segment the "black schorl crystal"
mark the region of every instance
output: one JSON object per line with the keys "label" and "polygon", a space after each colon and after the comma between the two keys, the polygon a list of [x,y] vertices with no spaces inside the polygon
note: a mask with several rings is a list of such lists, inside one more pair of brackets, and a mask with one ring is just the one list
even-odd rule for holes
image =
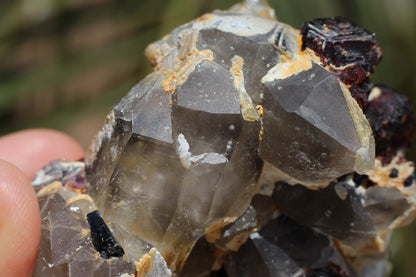
{"label": "black schorl crystal", "polygon": [[411,175],[405,179],[404,186],[407,187],[411,186],[413,184],[414,178],[414,174]]}
{"label": "black schorl crystal", "polygon": [[399,171],[395,168],[393,168],[389,176],[391,178],[397,178],[399,173]]}
{"label": "black schorl crystal", "polygon": [[105,259],[108,259],[112,257],[121,257],[124,255],[124,251],[117,241],[114,237],[107,225],[97,210],[95,210],[87,215],[87,219],[91,229],[91,238],[95,249],[99,252],[101,257]]}
{"label": "black schorl crystal", "polygon": [[369,176],[365,174],[361,174],[355,173],[353,175],[353,180],[356,185],[356,187],[363,186],[361,187],[367,188],[375,185],[369,178]]}
{"label": "black schorl crystal", "polygon": [[374,72],[374,69],[381,59],[382,55],[379,44],[373,34],[342,17],[332,17],[334,18],[317,19],[305,23],[301,29],[303,49],[309,48],[319,55],[323,63],[329,65],[332,71],[336,73],[340,79],[349,84],[353,83],[358,84],[365,80],[370,73]]}

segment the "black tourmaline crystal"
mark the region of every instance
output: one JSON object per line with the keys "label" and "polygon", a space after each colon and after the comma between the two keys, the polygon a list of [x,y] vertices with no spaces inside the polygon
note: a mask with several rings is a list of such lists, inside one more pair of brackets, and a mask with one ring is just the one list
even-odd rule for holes
{"label": "black tourmaline crystal", "polygon": [[334,17],[332,18],[318,19],[305,23],[301,30],[302,35],[303,49],[309,48],[315,51],[320,57],[322,62],[330,66],[333,72],[335,72],[344,82],[349,84],[353,83],[357,84],[362,82],[370,73],[374,72],[375,67],[381,59],[382,55],[379,44],[374,35],[344,18],[340,17]]}
{"label": "black tourmaline crystal", "polygon": [[107,259],[114,257],[121,257],[124,255],[124,251],[117,241],[112,233],[103,219],[100,215],[98,209],[87,214],[87,220],[90,226],[91,232],[91,237],[93,244],[95,248],[100,254],[102,258]]}

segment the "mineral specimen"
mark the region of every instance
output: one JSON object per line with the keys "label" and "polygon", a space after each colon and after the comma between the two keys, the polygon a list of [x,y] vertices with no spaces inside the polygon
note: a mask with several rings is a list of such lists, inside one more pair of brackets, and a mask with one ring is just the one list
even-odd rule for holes
{"label": "mineral specimen", "polygon": [[348,84],[354,83],[358,84],[365,80],[369,75],[374,72],[375,67],[381,59],[382,55],[379,44],[375,39],[374,34],[367,31],[345,19],[340,17],[326,19],[317,19],[311,22],[304,24],[301,31],[303,44],[303,49],[308,48],[313,49],[319,56],[324,65],[329,65],[332,72],[336,73],[341,80]]}
{"label": "mineral specimen", "polygon": [[[34,181],[42,211],[42,241],[35,276],[76,276],[82,268],[85,276],[171,276],[171,272],[184,276],[206,276],[223,266],[223,276],[380,276],[387,273],[386,251],[392,229],[413,220],[416,213],[416,191],[413,179],[413,166],[402,157],[408,143],[396,143],[402,132],[410,139],[414,123],[408,102],[370,83],[368,77],[381,57],[380,47],[373,35],[342,18],[322,19],[306,23],[301,32],[274,19],[274,11],[261,1],[249,0],[226,11],[207,14],[176,29],[170,34],[147,48],[146,53],[155,70],[132,89],[111,111],[104,126],[91,145],[86,157],[84,178],[83,164],[53,163],[40,172]],[[390,98],[398,108],[394,112],[383,109]],[[377,158],[371,126],[375,132],[377,141],[387,145],[377,146]],[[387,148],[390,159],[382,158]]]}
{"label": "mineral specimen", "polygon": [[108,259],[112,257],[121,257],[124,255],[124,251],[116,240],[105,222],[102,218],[97,210],[94,210],[86,215],[90,228],[92,241],[95,248],[100,254],[101,258]]}
{"label": "mineral specimen", "polygon": [[[112,237],[102,250],[97,249],[93,233],[98,231],[98,235],[103,235],[102,231],[91,228],[90,220],[97,211],[92,199],[86,194],[79,193],[79,190],[73,189],[73,181],[62,182],[62,177],[70,176],[74,179],[82,179],[85,173],[83,163],[54,162],[43,170],[39,172],[32,184],[40,189],[37,194],[41,212],[41,233],[42,237],[37,261],[33,275],[45,277],[50,276],[62,277],[67,276],[115,276],[126,277],[135,275],[136,271],[141,271],[141,276],[149,277],[170,276],[170,271],[160,254],[148,244],[135,237],[121,236],[120,231],[110,225],[119,242],[127,249],[134,249],[136,256],[130,257],[108,259],[105,255],[110,252],[108,246],[112,247],[115,253],[120,253],[120,247]],[[41,179],[50,181],[56,179],[49,184],[43,183]],[[100,250],[106,254],[99,253]]]}

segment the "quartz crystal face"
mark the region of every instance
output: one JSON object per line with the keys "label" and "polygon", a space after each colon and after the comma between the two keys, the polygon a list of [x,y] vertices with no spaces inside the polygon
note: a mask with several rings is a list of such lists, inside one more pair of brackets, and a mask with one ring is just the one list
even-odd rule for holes
{"label": "quartz crystal face", "polygon": [[[305,23],[301,31],[275,20],[273,10],[261,1],[249,0],[226,11],[207,14],[174,30],[169,35],[147,47],[146,54],[155,70],[136,85],[110,112],[104,126],[90,146],[84,163],[54,162],[39,172],[33,183],[41,207],[42,221],[42,241],[34,276],[76,276],[83,271],[85,276],[208,276],[212,271],[221,270],[220,276],[383,276],[387,274],[388,245],[392,229],[412,221],[416,216],[416,195],[413,164],[403,157],[414,127],[411,109],[405,98],[388,89],[373,85],[368,78],[381,57],[379,45],[372,34],[344,19],[320,19]],[[376,160],[372,127],[378,143]],[[355,73],[359,77],[350,82]]]}
{"label": "quartz crystal face", "polygon": [[300,32],[289,26],[258,14],[227,12],[215,12],[202,17],[173,31],[170,35],[148,47],[146,54],[154,67],[154,72],[133,88],[111,111],[106,124],[89,151],[86,163],[88,180],[91,184],[89,192],[106,220],[125,227],[156,247],[166,259],[173,270],[180,268],[196,240],[207,232],[212,232],[232,222],[246,210],[255,191],[266,162],[277,179],[313,187],[326,185],[331,180],[354,170],[364,174],[374,166],[374,146],[369,123],[343,83],[322,65],[312,51],[302,51]]}

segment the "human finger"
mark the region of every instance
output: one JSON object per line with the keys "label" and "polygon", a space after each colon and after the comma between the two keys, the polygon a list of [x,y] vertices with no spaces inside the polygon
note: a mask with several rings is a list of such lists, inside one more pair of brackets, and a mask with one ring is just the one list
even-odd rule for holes
{"label": "human finger", "polygon": [[54,130],[44,129],[29,129],[10,134],[0,138],[0,158],[13,164],[22,170],[30,180],[32,179],[39,170],[46,164],[51,161],[56,159],[73,160],[77,160],[83,157],[85,153],[82,147],[74,140],[65,134]]}
{"label": "human finger", "polygon": [[0,268],[1,276],[20,277],[31,276],[37,254],[40,237],[40,218],[38,204],[29,180],[22,171],[6,161],[0,160]]}

